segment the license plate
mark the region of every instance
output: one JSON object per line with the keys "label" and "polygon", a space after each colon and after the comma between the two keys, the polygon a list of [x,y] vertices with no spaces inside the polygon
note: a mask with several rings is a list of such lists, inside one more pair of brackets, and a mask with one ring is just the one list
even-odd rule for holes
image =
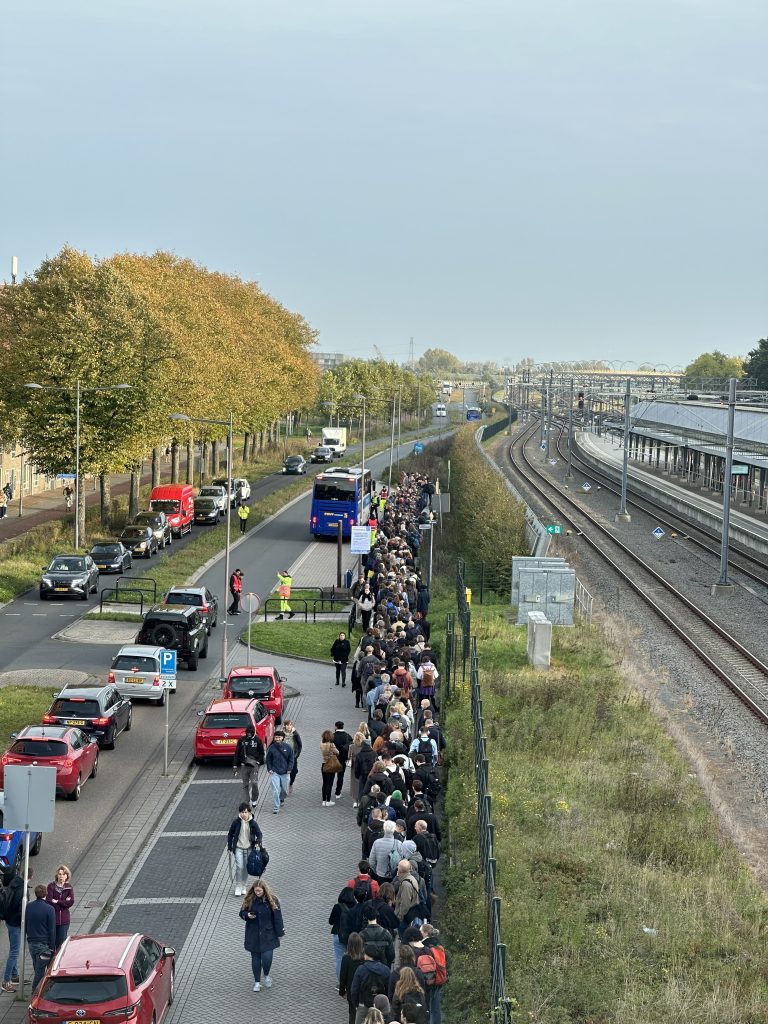
{"label": "license plate", "polygon": [[105,570],[109,567],[107,566],[109,565],[101,563],[97,563],[97,567],[101,570]]}
{"label": "license plate", "polygon": [[67,587],[61,586],[57,586],[53,589],[57,592],[68,592],[69,588]]}
{"label": "license plate", "polygon": [[67,1020],[64,1024],[101,1024],[101,1021],[98,1019],[85,1019],[81,1020]]}
{"label": "license plate", "polygon": [[86,724],[85,720],[65,720],[65,724],[69,726],[83,726]]}
{"label": "license plate", "polygon": [[127,684],[143,684],[145,681],[145,679],[141,677],[126,677],[125,682]]}
{"label": "license plate", "polygon": [[237,741],[236,737],[231,739],[217,739],[212,742],[217,745],[236,745]]}

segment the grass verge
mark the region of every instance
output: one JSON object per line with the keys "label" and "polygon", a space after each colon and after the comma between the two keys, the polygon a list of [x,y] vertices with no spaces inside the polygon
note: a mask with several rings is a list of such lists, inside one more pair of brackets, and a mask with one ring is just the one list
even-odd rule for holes
{"label": "grass verge", "polygon": [[[526,664],[525,631],[508,623],[509,607],[473,607],[473,631],[477,632],[498,870],[497,891],[503,900],[502,927],[507,949],[507,992],[514,1000],[514,1021],[650,1024],[684,1021],[699,1024],[765,1024],[768,1001],[768,964],[763,939],[768,904],[736,850],[723,836],[692,772],[642,698],[625,686],[615,654],[598,631],[579,627],[555,632],[552,669],[546,674],[533,673]],[[474,1024],[487,1020],[486,916],[477,848],[472,726],[467,688],[460,687],[448,708],[449,780],[445,802],[454,862],[445,871],[446,900],[442,926],[452,954],[452,976],[445,999],[446,1018]]]}
{"label": "grass verge", "polygon": [[143,616],[137,613],[123,612],[103,612],[93,611],[83,616],[85,620],[113,621],[143,622]]}
{"label": "grass verge", "polygon": [[[344,621],[308,623],[284,620],[254,623],[250,630],[251,644],[259,649],[275,654],[313,658],[331,663],[330,648],[341,631],[347,632]],[[351,641],[354,649],[358,637],[353,637]],[[243,635],[246,640],[248,631],[246,630]]]}
{"label": "grass verge", "polygon": [[19,685],[0,688],[0,738],[6,747],[11,734],[32,723],[39,723],[50,705],[57,688]]}

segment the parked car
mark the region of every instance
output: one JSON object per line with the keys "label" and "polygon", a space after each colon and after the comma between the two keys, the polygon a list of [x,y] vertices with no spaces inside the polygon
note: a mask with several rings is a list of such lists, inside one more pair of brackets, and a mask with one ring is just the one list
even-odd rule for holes
{"label": "parked car", "polygon": [[91,1024],[113,1021],[130,1021],[134,1024],[161,1024],[174,1000],[175,972],[175,950],[142,933],[70,935],[56,953],[31,1000],[28,1012],[30,1024],[46,1020],[50,1024]]}
{"label": "parked car", "polygon": [[39,587],[40,600],[46,599],[50,596],[74,596],[87,601],[90,593],[98,591],[99,570],[89,553],[88,555],[57,555],[47,567],[43,567]]}
{"label": "parked car", "polygon": [[100,746],[109,749],[114,749],[118,733],[131,730],[132,724],[132,708],[130,700],[122,696],[113,685],[95,680],[90,683],[66,686],[56,694],[53,703],[42,719],[44,725],[74,726],[97,740]]}
{"label": "parked car", "polygon": [[89,553],[100,573],[113,572],[121,573],[126,571],[132,567],[133,559],[131,552],[119,541],[96,542],[92,547]]}
{"label": "parked car", "polygon": [[[22,830],[8,831],[3,828],[3,812],[0,808],[0,873],[3,885],[7,886],[15,874],[19,874],[23,869],[25,832]],[[43,837],[41,832],[30,831],[30,856],[36,856],[41,850]],[[4,804],[4,793],[0,792],[0,804]]]}
{"label": "parked car", "polygon": [[194,500],[194,522],[199,524],[208,525],[218,525],[222,514],[219,501],[213,497],[203,497],[197,496]]}
{"label": "parked car", "polygon": [[219,507],[221,514],[225,515],[227,511],[227,490],[226,486],[212,484],[201,487],[196,498],[211,498],[215,500]]}
{"label": "parked car", "polygon": [[284,684],[287,680],[280,675],[277,669],[271,666],[258,667],[246,666],[235,666],[230,671],[224,686],[223,698],[256,698],[269,711],[274,711],[276,725],[282,722],[284,706]]}
{"label": "parked car", "polygon": [[293,455],[286,458],[283,463],[282,472],[286,474],[291,474],[300,475],[306,473],[306,462],[302,455]]}
{"label": "parked car", "polygon": [[185,662],[190,671],[197,671],[199,658],[207,658],[208,650],[208,640],[206,627],[201,613],[197,608],[189,606],[159,604],[148,611],[136,638],[136,644],[158,646],[177,651],[177,660]]}
{"label": "parked car", "polygon": [[142,525],[130,525],[125,527],[120,536],[121,543],[132,552],[134,556],[139,557],[150,558],[159,551],[158,541],[151,527]]}
{"label": "parked car", "polygon": [[165,513],[160,511],[145,511],[137,514],[134,520],[134,524],[138,525],[149,526],[152,530],[157,540],[159,548],[164,548],[172,543],[173,536],[170,523]]}
{"label": "parked car", "polygon": [[155,487],[151,490],[148,511],[163,512],[168,519],[174,536],[179,537],[186,533],[191,532],[193,521],[193,503],[194,491],[192,486],[188,484],[172,484]]}
{"label": "parked car", "polygon": [[198,763],[209,758],[233,758],[237,740],[245,734],[246,727],[252,726],[266,748],[272,740],[275,727],[275,712],[269,712],[260,701],[253,699],[240,699],[226,700],[220,699],[210,703],[204,712],[200,712],[201,721],[196,730],[194,741],[194,762]]}
{"label": "parked car", "polygon": [[4,769],[9,765],[39,765],[56,767],[56,790],[74,801],[80,798],[82,786],[86,779],[95,778],[98,770],[99,749],[97,741],[89,737],[78,728],[45,726],[28,726],[13,736],[13,743],[0,760],[4,781]]}
{"label": "parked car", "polygon": [[322,445],[315,448],[311,455],[310,460],[311,463],[331,463],[333,459],[333,450]]}
{"label": "parked car", "polygon": [[219,606],[218,598],[206,587],[173,587],[168,591],[163,600],[163,604],[170,605],[182,605],[196,608],[202,616],[208,635],[211,633],[211,629],[217,627]]}
{"label": "parked car", "polygon": [[[231,497],[231,506],[235,507],[237,503],[247,501],[251,494],[251,488],[247,479],[243,478],[233,478],[232,482]],[[212,481],[212,485],[219,485],[227,488],[227,478],[217,478]]]}
{"label": "parked car", "polygon": [[139,698],[149,700],[162,707],[165,703],[166,691],[176,692],[176,676],[162,677],[161,664],[162,647],[145,645],[126,645],[121,648],[114,657],[106,680],[114,686],[121,695],[132,699]]}

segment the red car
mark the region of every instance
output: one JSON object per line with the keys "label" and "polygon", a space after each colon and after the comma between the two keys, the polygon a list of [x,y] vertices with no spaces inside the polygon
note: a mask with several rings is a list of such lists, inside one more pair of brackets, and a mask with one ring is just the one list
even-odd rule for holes
{"label": "red car", "polygon": [[257,698],[268,711],[274,710],[276,724],[282,724],[284,705],[284,692],[283,685],[286,679],[282,678],[276,668],[268,666],[261,667],[237,666],[232,668],[226,681],[223,694],[223,698]]}
{"label": "red car", "polygon": [[136,1024],[160,1024],[174,999],[175,950],[144,934],[93,934],[68,937],[58,950],[30,1003],[28,1011],[28,1024],[91,1024],[95,1022],[130,1021]]}
{"label": "red car", "polygon": [[65,794],[69,799],[76,800],[80,798],[82,786],[87,779],[97,777],[99,750],[97,741],[84,734],[79,728],[44,725],[39,726],[27,726],[14,736],[14,742],[1,758],[0,786],[4,785],[4,768],[9,765],[38,765],[56,767],[56,791]]}
{"label": "red car", "polygon": [[247,726],[252,726],[266,748],[272,740],[275,728],[275,716],[273,711],[267,711],[263,704],[254,699],[223,699],[211,702],[202,714],[202,719],[196,730],[194,744],[194,762],[199,763],[208,758],[233,758],[237,742],[244,734]]}

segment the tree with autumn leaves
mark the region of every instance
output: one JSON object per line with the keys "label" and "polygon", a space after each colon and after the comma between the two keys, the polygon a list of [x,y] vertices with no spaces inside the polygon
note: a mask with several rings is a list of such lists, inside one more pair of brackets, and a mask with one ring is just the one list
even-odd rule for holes
{"label": "tree with autumn leaves", "polygon": [[429,410],[436,397],[437,383],[431,375],[426,373],[417,374],[407,370],[394,362],[351,359],[340,364],[336,369],[324,371],[321,379],[318,400],[319,407],[327,415],[338,416],[341,423],[351,421],[360,416],[361,402],[356,396],[362,394],[366,396],[366,412],[371,419],[384,421],[392,415],[393,400],[402,401],[401,411],[405,414],[415,415],[420,408],[423,419],[430,415]]}
{"label": "tree with autumn leaves", "polygon": [[[315,404],[320,375],[308,349],[316,337],[302,317],[286,309],[254,285],[160,251],[150,256],[122,254],[100,261],[66,247],[18,285],[0,290],[0,373],[2,377],[2,433],[5,441],[21,440],[31,462],[48,475],[74,471],[74,393],[78,379],[81,383],[80,475],[95,474],[101,480],[103,517],[109,509],[109,473],[132,472],[132,511],[136,510],[140,462],[152,451],[154,466],[159,464],[158,453],[172,446],[174,473],[178,479],[180,445],[192,445],[191,425],[170,422],[167,414],[178,411],[194,418],[227,420],[232,411],[236,430],[245,436],[247,456],[283,414]],[[227,431],[222,427],[194,425],[194,437],[208,441],[215,465]],[[130,384],[127,390],[97,390],[120,383]],[[24,386],[31,381],[51,390],[30,390]],[[81,532],[84,536],[84,504],[80,503]]]}

